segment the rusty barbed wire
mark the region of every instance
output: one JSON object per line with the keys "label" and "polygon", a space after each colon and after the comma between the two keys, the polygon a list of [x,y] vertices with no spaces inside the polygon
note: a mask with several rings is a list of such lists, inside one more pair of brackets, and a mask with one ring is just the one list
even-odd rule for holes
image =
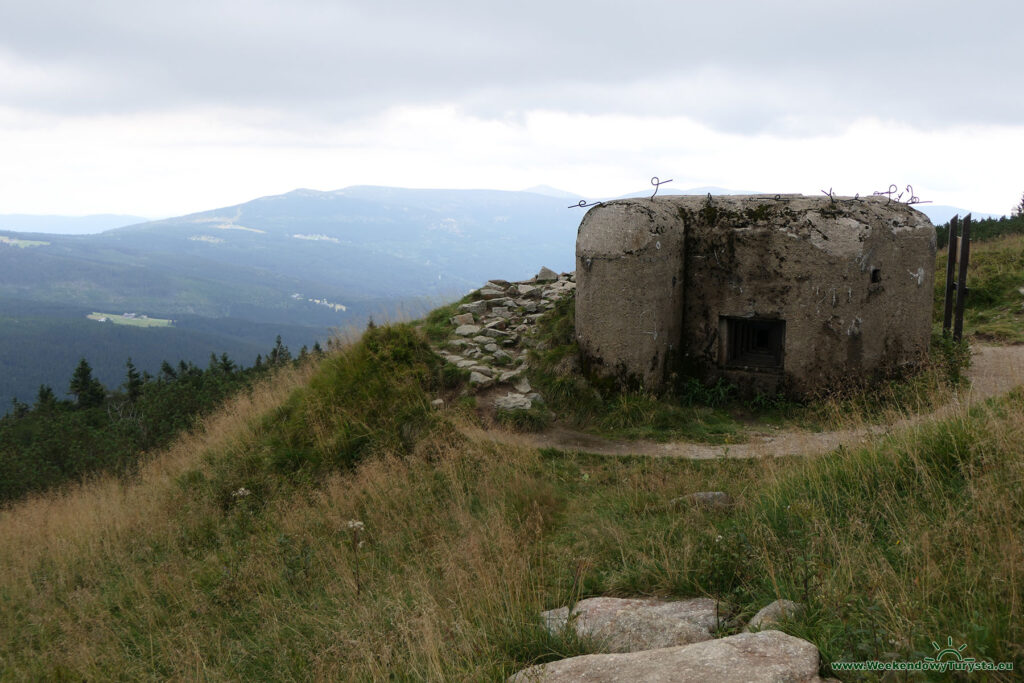
{"label": "rusty barbed wire", "polygon": [[[832,203],[851,202],[858,202],[862,200],[858,191],[855,196],[851,198],[843,198],[836,195],[831,187],[828,191],[821,190],[822,193],[829,197]],[[778,199],[780,195],[776,195],[776,199]]]}
{"label": "rusty barbed wire", "polygon": [[[657,175],[650,178],[650,182],[654,187],[654,191],[650,198],[650,199],[654,199],[658,192],[658,190],[661,185],[673,182],[672,178],[662,182]],[[593,207],[605,203],[602,201],[588,202],[584,199],[580,199],[578,203],[568,206],[568,209]]]}
{"label": "rusty barbed wire", "polygon": [[[890,184],[887,190],[873,192],[871,196],[885,196],[890,201],[911,205],[933,202],[930,200],[923,200],[914,193],[913,186],[908,184],[902,192],[896,184]],[[862,201],[859,191],[851,198],[841,198],[834,193],[834,189],[830,186],[829,190],[821,190],[821,193],[828,197],[832,203],[843,202],[857,202]],[[655,189],[649,199],[654,199],[657,195],[661,185],[673,182],[673,178],[661,182],[658,176],[652,176],[650,182]],[[577,204],[569,205],[568,209],[593,207],[604,203],[604,201],[597,201],[591,202],[581,199]],[[777,201],[783,201],[782,194],[776,194],[771,198]],[[713,201],[712,193],[707,192],[707,202]]]}
{"label": "rusty barbed wire", "polygon": [[653,176],[650,181],[654,187],[654,191],[649,199],[654,199],[660,187],[660,185],[670,183],[672,182],[672,179],[661,181],[657,176]]}
{"label": "rusty barbed wire", "polygon": [[[900,192],[898,186],[894,183],[889,186],[887,190],[873,192],[873,196],[887,196],[890,202],[893,201],[909,205],[924,203],[932,203],[931,200],[922,200],[914,194],[912,185],[907,185],[904,191]],[[910,195],[907,200],[903,201],[904,194]],[[895,200],[892,198],[895,194]]]}

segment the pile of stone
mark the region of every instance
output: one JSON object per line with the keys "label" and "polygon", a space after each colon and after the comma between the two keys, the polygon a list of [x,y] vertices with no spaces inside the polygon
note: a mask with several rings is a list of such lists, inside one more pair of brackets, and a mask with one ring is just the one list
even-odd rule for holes
{"label": "pile of stone", "polygon": [[715,631],[727,622],[727,616],[713,600],[702,598],[672,602],[658,600],[598,597],[581,600],[571,610],[566,607],[541,613],[547,627],[553,634],[571,627],[580,635],[598,643],[604,654],[578,656],[528,668],[512,676],[509,683],[554,683],[583,680],[595,682],[632,681],[762,681],[824,683],[818,675],[820,656],[815,645],[772,628],[800,614],[802,606],[787,600],[774,601],[752,619],[743,633],[715,639]]}
{"label": "pile of stone", "polygon": [[494,407],[503,410],[528,410],[543,398],[532,389],[524,374],[527,367],[527,350],[532,344],[532,336],[538,321],[555,306],[558,301],[573,293],[576,286],[574,273],[557,273],[545,267],[531,279],[518,282],[491,280],[485,286],[471,294],[471,301],[460,305],[458,314],[449,319],[452,327],[449,337],[434,349],[449,363],[469,371],[469,383],[472,391],[507,388],[505,395],[495,398]]}

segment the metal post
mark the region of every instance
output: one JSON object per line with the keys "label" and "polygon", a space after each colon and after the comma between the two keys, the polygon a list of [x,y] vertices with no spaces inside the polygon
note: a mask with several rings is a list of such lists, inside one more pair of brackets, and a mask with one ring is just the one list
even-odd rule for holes
{"label": "metal post", "polygon": [[960,243],[960,256],[959,273],[957,285],[956,311],[953,332],[953,340],[959,342],[962,337],[964,309],[967,292],[966,282],[969,259],[971,213],[963,219],[962,232]]}
{"label": "metal post", "polygon": [[945,298],[943,321],[943,335],[949,334],[952,321],[953,307],[953,300],[955,288],[955,283],[954,279],[957,256],[959,221],[958,215],[950,219],[948,239],[948,253],[946,273]]}

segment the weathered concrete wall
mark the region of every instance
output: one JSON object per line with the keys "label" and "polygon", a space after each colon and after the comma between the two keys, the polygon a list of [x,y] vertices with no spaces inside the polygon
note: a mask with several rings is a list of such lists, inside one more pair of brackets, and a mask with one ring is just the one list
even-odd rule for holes
{"label": "weathered concrete wall", "polygon": [[[651,200],[626,200],[595,206],[582,221],[577,242],[577,334],[584,354],[621,375],[635,374],[650,388],[660,388],[673,373],[727,378],[750,390],[770,391],[781,388],[800,395],[851,378],[884,374],[924,358],[930,337],[935,245],[934,228],[922,213],[884,198],[838,199],[795,196],[666,197]],[[751,320],[778,337],[778,365],[747,364],[730,357],[730,339]]]}
{"label": "weathered concrete wall", "polygon": [[576,325],[577,337],[585,356],[603,365],[603,371],[626,380],[635,378],[647,386],[660,386],[664,374],[669,347],[678,342],[682,325],[683,288],[682,271],[684,261],[683,236],[677,207],[667,202],[637,200],[605,203],[590,209],[580,225],[577,242],[577,284]]}

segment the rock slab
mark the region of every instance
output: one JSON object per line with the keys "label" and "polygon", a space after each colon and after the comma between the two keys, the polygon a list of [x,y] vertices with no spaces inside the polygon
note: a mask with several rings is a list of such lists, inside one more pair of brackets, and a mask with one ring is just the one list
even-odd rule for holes
{"label": "rock slab", "polygon": [[507,411],[528,410],[532,407],[532,401],[524,395],[512,392],[508,392],[506,396],[496,399],[494,403],[496,409]]}
{"label": "rock slab", "polygon": [[535,281],[540,283],[558,281],[558,274],[546,267],[542,267],[535,277]]}
{"label": "rock slab", "polygon": [[800,604],[790,600],[784,599],[780,599],[771,603],[759,611],[750,621],[745,630],[752,631],[767,629],[785,619],[791,619],[804,612],[804,607]]}
{"label": "rock slab", "polygon": [[625,681],[644,683],[720,682],[725,683],[822,683],[818,673],[820,661],[818,650],[813,644],[778,631],[761,631],[681,646],[629,653],[584,655],[532,667],[519,672],[508,679],[512,683],[564,683],[580,681],[595,683],[609,683]]}
{"label": "rock slab", "polygon": [[[572,610],[572,622],[579,635],[597,640],[604,651],[621,653],[683,645],[712,639],[720,617],[715,601],[708,598],[697,598],[683,601],[665,602],[655,599],[640,599],[597,597],[579,601]],[[548,628],[552,632],[562,631],[569,619],[569,609],[565,607],[541,613]]]}

